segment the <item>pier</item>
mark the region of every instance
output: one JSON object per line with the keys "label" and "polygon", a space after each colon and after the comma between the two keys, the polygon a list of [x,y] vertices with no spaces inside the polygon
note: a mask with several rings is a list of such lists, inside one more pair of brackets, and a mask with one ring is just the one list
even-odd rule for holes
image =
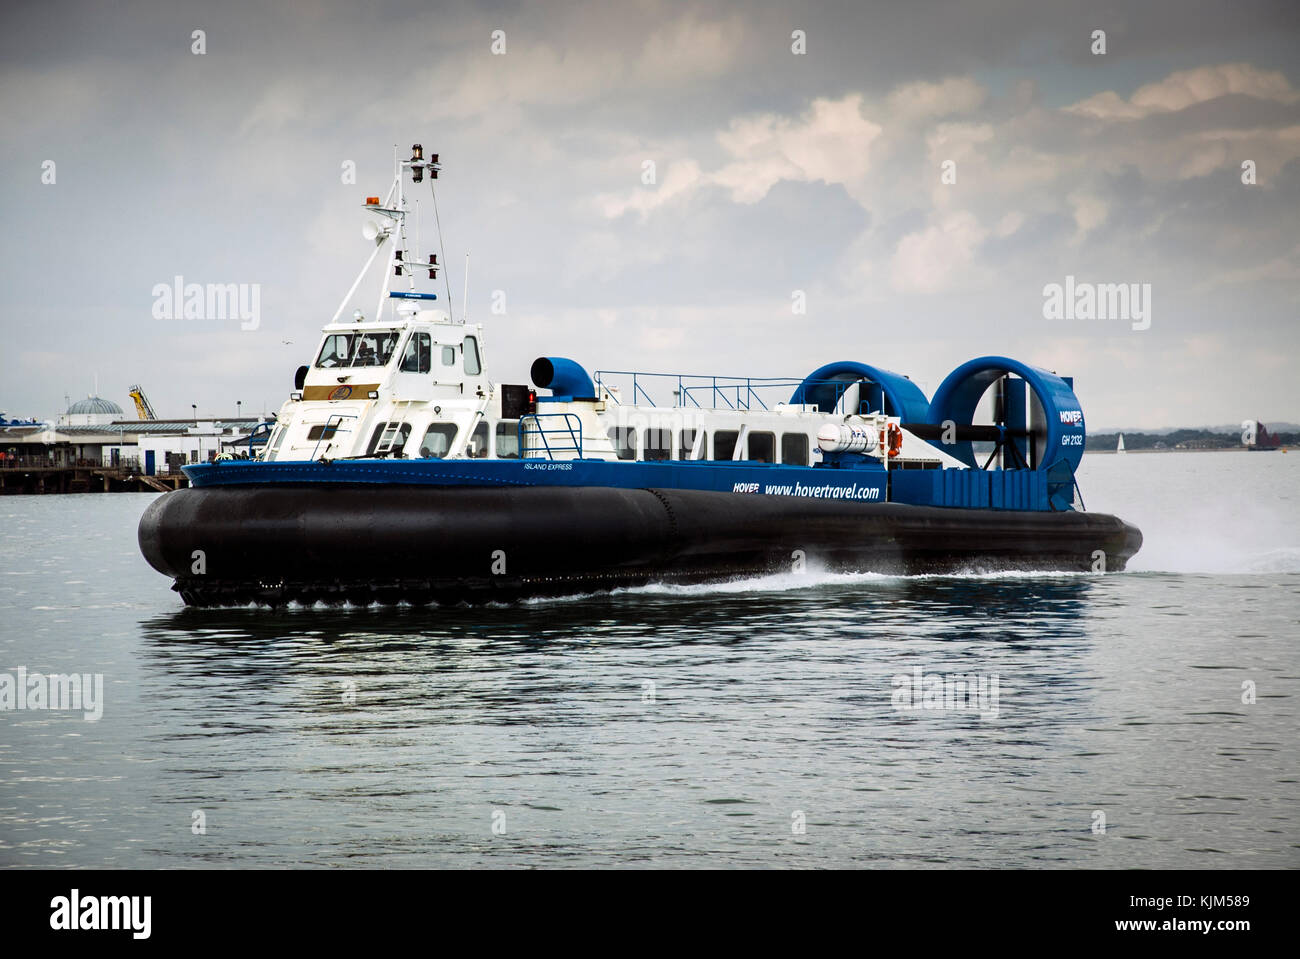
{"label": "pier", "polygon": [[143,474],[135,461],[126,461],[113,466],[87,462],[53,465],[38,459],[21,457],[16,460],[0,460],[0,495],[59,493],[70,493],[171,491],[189,485],[185,475],[179,472],[154,476]]}

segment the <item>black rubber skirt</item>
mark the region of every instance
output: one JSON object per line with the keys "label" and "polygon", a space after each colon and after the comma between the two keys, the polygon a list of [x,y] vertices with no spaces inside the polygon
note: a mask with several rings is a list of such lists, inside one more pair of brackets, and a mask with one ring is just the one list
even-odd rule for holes
{"label": "black rubber skirt", "polygon": [[543,487],[501,489],[358,485],[195,487],[165,494],[149,506],[138,527],[140,549],[152,567],[175,580],[174,588],[190,606],[311,603],[442,603],[508,601],[527,596],[562,595],[656,582],[700,582],[799,570],[864,571],[895,573],[995,571],[1010,569],[1057,571],[1119,571],[1139,548],[1142,533],[1114,516],[1090,513],[975,510],[823,501],[800,498],[679,490]]}

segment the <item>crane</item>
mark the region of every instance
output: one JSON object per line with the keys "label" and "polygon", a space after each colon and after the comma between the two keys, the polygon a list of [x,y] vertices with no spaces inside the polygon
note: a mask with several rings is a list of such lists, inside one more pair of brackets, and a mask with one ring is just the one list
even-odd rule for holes
{"label": "crane", "polygon": [[131,387],[129,393],[135,404],[137,412],[138,419],[143,420],[153,420],[157,419],[156,415],[143,390],[142,386],[137,384]]}

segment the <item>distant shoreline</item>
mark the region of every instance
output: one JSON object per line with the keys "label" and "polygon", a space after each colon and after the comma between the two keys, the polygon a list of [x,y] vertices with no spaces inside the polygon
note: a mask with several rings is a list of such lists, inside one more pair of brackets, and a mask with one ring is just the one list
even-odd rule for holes
{"label": "distant shoreline", "polygon": [[[1207,453],[1216,452],[1239,453],[1252,452],[1250,448],[1242,447],[1212,448],[1189,448],[1179,449],[1170,447],[1160,449],[1144,448],[1125,450],[1123,454],[1128,455],[1171,453]],[[1116,455],[1119,451],[1114,449],[1085,449],[1085,454]],[[1276,448],[1279,453],[1296,447],[1284,446]]]}

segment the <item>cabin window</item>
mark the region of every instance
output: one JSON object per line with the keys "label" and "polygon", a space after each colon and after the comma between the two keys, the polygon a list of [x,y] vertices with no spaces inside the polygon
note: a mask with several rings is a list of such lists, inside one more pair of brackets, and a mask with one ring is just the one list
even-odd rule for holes
{"label": "cabin window", "polygon": [[682,429],[680,436],[680,443],[678,459],[683,460],[689,460],[693,450],[697,435],[697,431],[693,429]]}
{"label": "cabin window", "polygon": [[[386,366],[395,352],[398,342],[399,336],[396,331],[386,332],[374,335],[375,345],[374,362],[369,365]],[[363,336],[363,346],[366,338]]]}
{"label": "cabin window", "polygon": [[455,423],[445,422],[435,422],[429,426],[420,445],[419,457],[439,459],[445,458],[449,451],[455,438],[457,430]]}
{"label": "cabin window", "polygon": [[398,339],[397,331],[379,330],[344,334],[340,333],[330,335],[326,339],[316,364],[318,368],[351,367],[377,367],[386,365],[394,353]]}
{"label": "cabin window", "polygon": [[408,340],[400,367],[401,372],[426,373],[431,372],[431,336],[427,333],[414,333]]}
{"label": "cabin window", "polygon": [[351,355],[352,335],[339,333],[330,335],[326,338],[316,363],[317,368],[330,368],[348,365]]}
{"label": "cabin window", "polygon": [[486,458],[489,453],[489,445],[488,428],[486,422],[480,421],[474,429],[467,446],[467,455],[471,458]]}
{"label": "cabin window", "polygon": [[807,434],[799,433],[783,433],[781,444],[781,463],[808,466],[808,458],[809,440]]}
{"label": "cabin window", "polygon": [[672,459],[672,431],[668,429],[648,429],[644,431],[643,444],[643,459],[647,461],[663,461]]}
{"label": "cabin window", "polygon": [[619,460],[634,460],[636,456],[637,431],[633,428],[623,427],[612,427],[608,434],[614,446]]}
{"label": "cabin window", "polygon": [[441,362],[443,366],[449,367],[456,365],[456,351],[454,346],[444,346],[441,350]]}
{"label": "cabin window", "polygon": [[472,336],[465,336],[463,345],[464,363],[465,373],[470,376],[478,376],[481,372],[481,364],[476,337]]}
{"label": "cabin window", "polygon": [[[411,427],[410,423],[379,423],[374,432],[367,451],[367,455],[373,455],[377,452],[381,455],[392,455],[401,453],[410,437]],[[386,434],[385,433],[389,426],[394,428]]]}
{"label": "cabin window", "polygon": [[770,463],[775,463],[775,434],[770,432],[751,432],[748,437],[748,459],[755,462]]}
{"label": "cabin window", "polygon": [[502,422],[497,424],[495,431],[496,457],[503,459],[519,459],[518,427],[517,422]]}
{"label": "cabin window", "polygon": [[283,426],[277,426],[271,440],[269,447],[269,451],[272,457],[278,452],[281,443],[288,429]]}
{"label": "cabin window", "polygon": [[386,365],[394,352],[397,341],[397,333],[393,331],[370,331],[356,334],[352,359],[349,365],[353,367],[377,367]]}
{"label": "cabin window", "polygon": [[329,424],[319,424],[312,426],[309,430],[307,438],[312,441],[333,439],[339,427],[339,423],[331,423]]}
{"label": "cabin window", "polygon": [[733,458],[738,437],[738,431],[718,431],[713,434],[713,460],[729,460]]}

